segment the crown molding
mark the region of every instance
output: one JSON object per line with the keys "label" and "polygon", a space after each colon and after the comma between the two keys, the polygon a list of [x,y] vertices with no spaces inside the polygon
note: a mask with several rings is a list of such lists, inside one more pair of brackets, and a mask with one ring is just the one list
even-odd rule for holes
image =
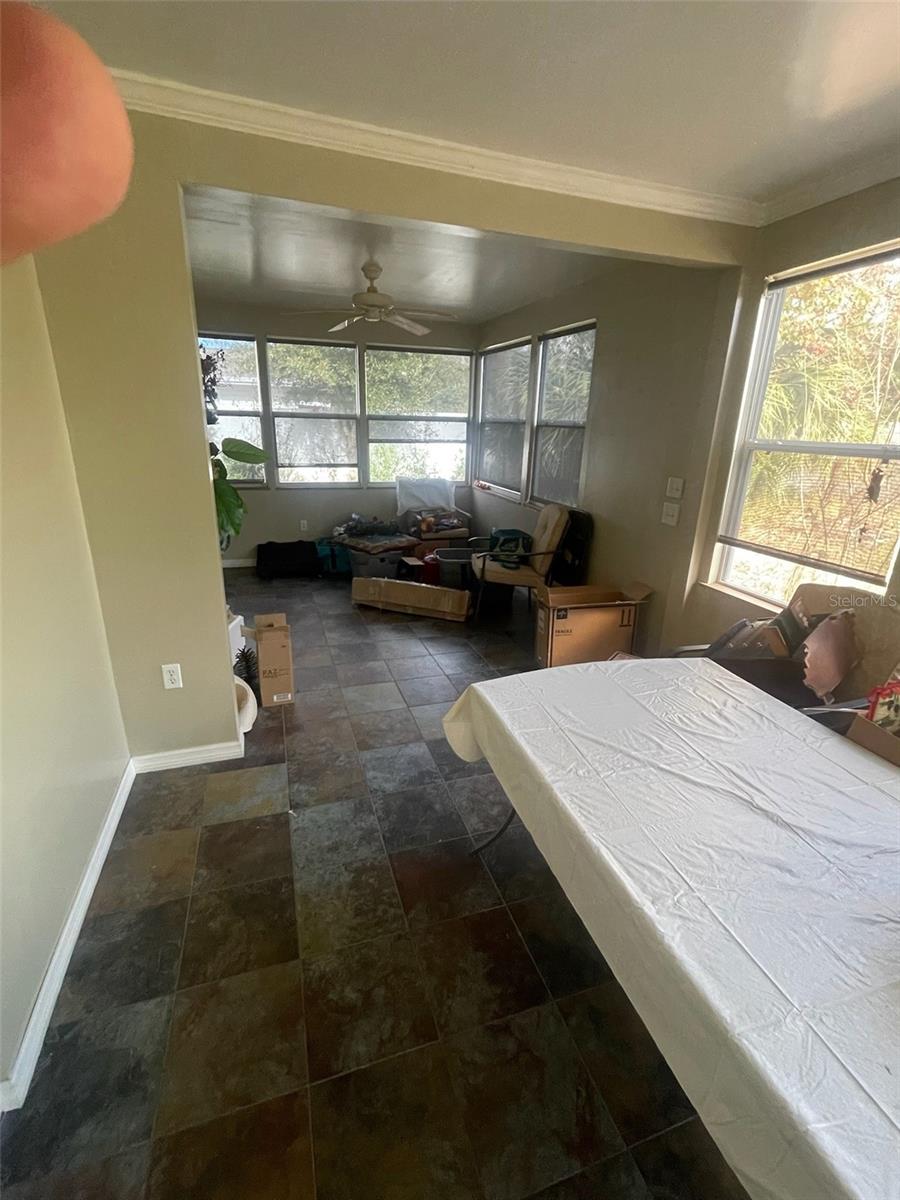
{"label": "crown molding", "polygon": [[500,183],[683,216],[757,227],[763,223],[764,206],[748,199],[659,184],[558,163],[544,161],[382,127],[206,89],[125,70],[112,69],[126,106],[132,110],[241,132]]}
{"label": "crown molding", "polygon": [[824,179],[792,189],[761,205],[765,225],[781,220],[900,176],[900,148],[877,155],[850,170],[830,175]]}

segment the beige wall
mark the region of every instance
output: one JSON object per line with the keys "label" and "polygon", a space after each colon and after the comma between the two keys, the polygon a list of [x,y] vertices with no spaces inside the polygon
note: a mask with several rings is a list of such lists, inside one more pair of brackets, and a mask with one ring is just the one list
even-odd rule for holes
{"label": "beige wall", "polygon": [[[248,512],[241,535],[233,540],[223,557],[227,563],[255,558],[256,544],[269,540],[285,541],[326,536],[353,511],[389,519],[396,516],[396,492],[394,487],[297,488],[275,487],[242,489]],[[281,309],[219,301],[199,294],[196,299],[197,328],[208,333],[258,335],[291,339],[322,339],[322,319],[286,316]],[[476,327],[455,322],[436,324],[429,334],[415,340],[416,347],[475,350],[479,343],[479,331]],[[377,339],[356,326],[340,334],[340,340],[360,344],[408,346],[411,338],[400,331],[393,337],[390,326],[380,325],[375,331]],[[461,486],[457,491],[457,503],[464,509],[469,510],[470,491]],[[307,520],[307,530],[301,531],[300,520]]]}
{"label": "beige wall", "polygon": [[[39,256],[38,269],[79,481],[121,707],[132,753],[144,754],[234,739],[235,719],[223,613],[223,595],[199,388],[193,305],[185,248],[179,185],[195,183],[332,205],[360,212],[423,219],[680,262],[728,264],[745,260],[754,231],[736,226],[540,192],[143,114],[132,114],[137,164],[129,196],[109,221]],[[183,664],[184,690],[163,691],[159,665],[172,660]]]}
{"label": "beige wall", "polygon": [[6,1078],[46,968],[128,758],[62,405],[33,262],[29,258],[3,270],[0,336],[2,399],[2,714],[2,971],[0,975],[1,1076]]}
{"label": "beige wall", "polygon": [[[609,259],[598,279],[490,322],[481,332],[484,347],[588,319],[597,319],[594,386],[585,452],[586,474],[581,505],[596,521],[588,580],[621,586],[637,579],[650,584],[655,592],[642,621],[641,642],[646,651],[658,650],[673,570],[693,527],[703,478],[691,469],[697,412],[714,404],[734,302],[737,272],[693,269]],[[495,524],[530,529],[535,511],[475,488],[473,498],[480,532]],[[660,524],[668,476],[682,476],[686,481],[680,525],[674,528]]]}

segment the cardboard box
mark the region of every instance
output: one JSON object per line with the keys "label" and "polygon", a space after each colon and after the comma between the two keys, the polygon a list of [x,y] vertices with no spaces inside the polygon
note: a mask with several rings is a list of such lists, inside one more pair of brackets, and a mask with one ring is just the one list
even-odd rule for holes
{"label": "cardboard box", "polygon": [[354,603],[393,611],[463,622],[469,613],[470,593],[464,591],[412,582],[382,578],[360,578],[352,579],[352,598]]}
{"label": "cardboard box", "polygon": [[293,666],[291,632],[284,613],[256,614],[254,628],[244,628],[243,632],[256,641],[261,702],[264,707],[272,707],[293,703],[294,693]]}
{"label": "cardboard box", "polygon": [[895,765],[900,766],[900,737],[883,728],[861,715],[856,715],[845,737]]}
{"label": "cardboard box", "polygon": [[622,590],[614,590],[604,586],[536,588],[537,612],[535,643],[535,655],[542,667],[547,667],[606,660],[617,653],[628,654],[632,651],[639,607],[651,593],[651,589],[643,583],[634,583]]}

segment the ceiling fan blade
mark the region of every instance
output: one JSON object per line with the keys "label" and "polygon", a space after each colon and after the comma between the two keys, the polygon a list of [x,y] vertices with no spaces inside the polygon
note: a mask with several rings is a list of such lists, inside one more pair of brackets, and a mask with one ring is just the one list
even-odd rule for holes
{"label": "ceiling fan blade", "polygon": [[347,328],[357,322],[364,319],[363,315],[358,315],[349,318],[329,328],[327,332],[337,332]]}
{"label": "ceiling fan blade", "polygon": [[402,307],[403,314],[415,317],[422,317],[436,321],[456,322],[460,319],[454,314],[430,310],[419,310]]}
{"label": "ceiling fan blade", "polygon": [[395,312],[382,317],[383,321],[390,323],[418,336],[422,336],[427,334],[431,331],[426,327],[415,322],[400,314]]}
{"label": "ceiling fan blade", "polygon": [[344,308],[333,308],[311,309],[300,308],[302,309],[282,310],[279,315],[284,316],[332,315],[348,315],[353,314],[355,310]]}

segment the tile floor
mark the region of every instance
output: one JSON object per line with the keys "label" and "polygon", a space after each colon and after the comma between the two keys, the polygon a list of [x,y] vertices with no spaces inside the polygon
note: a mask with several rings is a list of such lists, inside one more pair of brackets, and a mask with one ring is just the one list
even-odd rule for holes
{"label": "tile floor", "polygon": [[236,612],[286,611],[292,622],[298,698],[291,708],[262,711],[243,760],[137,778],[75,951],[26,1105],[0,1124],[3,1200],[743,1200],[739,1188],[521,823],[481,856],[472,843],[503,821],[508,802],[486,765],[458,761],[441,735],[441,716],[469,682],[532,667],[526,617],[518,612],[479,628],[353,609],[346,583],[258,584],[250,572],[230,572],[227,583]]}

